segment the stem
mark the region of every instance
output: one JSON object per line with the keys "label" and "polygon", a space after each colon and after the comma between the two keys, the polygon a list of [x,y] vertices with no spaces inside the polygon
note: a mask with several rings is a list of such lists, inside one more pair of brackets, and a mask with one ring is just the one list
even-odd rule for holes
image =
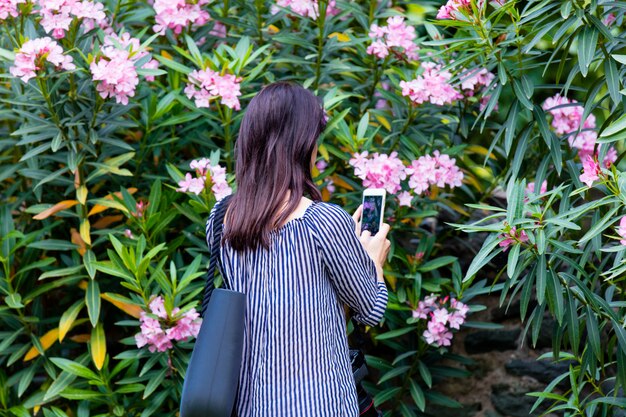
{"label": "stem", "polygon": [[264,43],[263,32],[262,10],[264,1],[262,0],[255,0],[255,5],[257,21],[257,27],[259,38],[259,40],[260,44]]}
{"label": "stem", "polygon": [[378,4],[378,0],[370,0],[369,11],[369,16],[368,21],[371,28],[371,26],[375,17],[375,12]]}
{"label": "stem", "polygon": [[50,113],[53,121],[59,130],[64,140],[68,140],[67,139],[58,115],[50,98],[50,94],[48,93],[47,82],[43,77],[37,77],[37,81],[40,87],[41,93],[44,98],[47,105],[48,110]]}
{"label": "stem", "polygon": [[323,0],[318,1],[318,10],[319,16],[317,20],[316,19],[318,30],[318,35],[317,39],[318,43],[317,48],[317,54],[315,74],[315,80],[313,84],[313,89],[316,90],[318,89],[321,75],[321,68],[323,51],[324,39],[324,28],[326,15],[327,1]]}

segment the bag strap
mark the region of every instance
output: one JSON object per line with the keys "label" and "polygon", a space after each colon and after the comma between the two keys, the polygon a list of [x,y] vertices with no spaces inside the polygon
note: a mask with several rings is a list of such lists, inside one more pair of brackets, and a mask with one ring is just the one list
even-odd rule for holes
{"label": "bag strap", "polygon": [[211,244],[209,264],[203,299],[201,307],[201,315],[203,318],[212,293],[215,288],[214,278],[215,272],[220,261],[220,250],[223,227],[223,223],[225,215],[231,195],[229,195],[222,199],[215,208],[214,216],[212,224],[212,228],[213,240]]}

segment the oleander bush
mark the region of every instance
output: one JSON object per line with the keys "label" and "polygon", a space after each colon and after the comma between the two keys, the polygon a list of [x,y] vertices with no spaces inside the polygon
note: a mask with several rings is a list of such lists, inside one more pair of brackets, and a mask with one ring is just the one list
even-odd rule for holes
{"label": "oleander bush", "polygon": [[[203,226],[214,202],[234,191],[233,148],[244,107],[262,86],[279,79],[299,82],[320,96],[329,119],[320,143],[315,176],[325,199],[354,211],[366,186],[387,189],[386,221],[392,225],[392,248],[385,271],[391,297],[382,325],[367,329],[362,341],[372,374],[366,386],[386,416],[426,416],[434,405],[461,406],[435,389],[447,379],[466,376],[468,359],[453,353],[454,334],[461,326],[490,328],[496,325],[472,321],[472,313],[485,308],[471,300],[478,295],[499,292],[503,306],[518,298],[528,334],[536,342],[545,315],[556,318],[550,359],[569,362],[569,369],[535,397],[551,411],[568,416],[609,416],[626,407],[626,343],[624,281],[626,274],[626,176],[624,170],[626,38],[623,33],[625,4],[603,0],[451,0],[444,2],[310,0],[244,1],[0,0],[0,294],[0,416],[171,416],[177,411],[184,373],[200,322],[198,311],[208,258]],[[474,231],[485,237],[475,248]]]}

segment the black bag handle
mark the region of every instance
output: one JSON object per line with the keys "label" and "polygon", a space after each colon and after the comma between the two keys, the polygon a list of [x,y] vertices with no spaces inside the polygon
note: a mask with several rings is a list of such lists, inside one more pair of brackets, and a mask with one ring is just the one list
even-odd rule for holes
{"label": "black bag handle", "polygon": [[[213,241],[211,245],[209,265],[201,309],[201,315],[203,318],[209,302],[212,293],[215,288],[214,277],[219,260],[220,248],[223,229],[223,223],[229,200],[233,195],[228,195],[219,202],[217,204],[212,225],[213,237]],[[226,285],[225,279],[223,284]]]}

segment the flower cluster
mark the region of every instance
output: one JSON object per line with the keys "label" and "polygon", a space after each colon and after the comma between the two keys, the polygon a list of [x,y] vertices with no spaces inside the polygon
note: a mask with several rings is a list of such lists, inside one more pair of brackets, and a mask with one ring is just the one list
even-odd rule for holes
{"label": "flower cluster", "polygon": [[619,226],[617,230],[617,232],[622,239],[620,240],[620,244],[626,246],[626,216],[623,216],[620,220]]}
{"label": "flower cluster", "polygon": [[31,39],[24,43],[15,56],[14,65],[10,68],[10,72],[13,76],[21,78],[24,83],[37,76],[36,72],[43,69],[46,61],[53,64],[55,67],[67,70],[75,69],[72,56],[64,55],[62,47],[49,37]]}
{"label": "flower cluster", "polygon": [[[152,300],[149,304],[151,315],[145,312],[141,312],[140,317],[140,326],[141,332],[135,335],[136,345],[140,348],[147,345],[150,352],[164,352],[173,347],[172,341],[179,341],[184,340],[190,337],[197,337],[201,324],[201,319],[195,309],[193,308],[184,313],[179,319],[175,317],[180,311],[179,307],[174,308],[169,316],[166,310],[163,298],[159,296]],[[165,323],[166,328],[162,327]]]}
{"label": "flower cluster", "polygon": [[[90,68],[94,81],[100,81],[96,88],[102,98],[115,97],[117,103],[128,104],[128,97],[134,96],[136,87],[138,83],[138,75],[135,63],[149,53],[140,49],[140,40],[131,37],[129,33],[124,33],[121,37],[114,34],[106,36],[101,50],[101,54],[91,62]],[[149,68],[154,69],[158,67],[158,61],[152,59],[141,67],[145,69]],[[155,79],[151,76],[145,76],[149,82]]]}
{"label": "flower cluster", "polygon": [[518,233],[515,226],[514,226],[506,233],[499,236],[505,239],[499,242],[499,246],[503,248],[503,252],[507,251],[508,247],[518,242],[520,243],[527,242],[529,238],[526,232],[522,230]]}
{"label": "flower cluster", "polygon": [[384,58],[389,55],[390,50],[400,56],[403,52],[409,60],[418,60],[418,46],[413,42],[416,37],[415,28],[404,23],[404,17],[398,16],[394,16],[387,19],[387,26],[379,26],[375,24],[371,25],[369,36],[374,41],[368,47],[366,52],[379,58]]}
{"label": "flower cluster", "polygon": [[413,318],[429,320],[427,327],[423,334],[425,339],[428,344],[435,344],[438,346],[449,346],[453,337],[451,329],[460,329],[460,326],[465,322],[466,316],[469,310],[468,306],[453,298],[447,297],[438,300],[433,293],[422,301],[419,301],[417,308],[412,311]]}
{"label": "flower cluster", "polygon": [[438,19],[450,19],[455,20],[457,19],[456,14],[462,10],[468,10],[471,6],[471,0],[449,0],[445,5],[441,6],[436,17]]}
{"label": "flower cluster", "polygon": [[64,38],[67,31],[75,18],[82,21],[84,30],[92,30],[96,25],[101,26],[106,26],[106,16],[104,12],[104,6],[101,2],[85,0],[81,1],[75,0],[38,0],[37,2],[40,7],[36,11],[41,17],[40,24],[47,33],[51,33],[54,38],[59,39]]}
{"label": "flower cluster", "polygon": [[192,71],[189,75],[189,82],[184,91],[188,98],[194,100],[197,107],[209,107],[211,100],[221,96],[221,103],[228,107],[237,110],[241,109],[238,97],[241,95],[239,82],[242,80],[231,74],[227,74],[221,75],[217,72],[209,69]]}
{"label": "flower cluster", "polygon": [[[318,0],[277,0],[275,5],[272,6],[270,10],[272,14],[278,13],[281,7],[290,9],[294,14],[315,19],[319,16],[319,9]],[[336,0],[329,0],[326,11],[326,16],[338,15],[339,11],[336,7]]]}
{"label": "flower cluster", "polygon": [[409,182],[409,186],[418,196],[425,191],[432,185],[436,185],[439,187],[443,187],[447,185],[453,188],[462,185],[463,173],[456,164],[456,158],[451,158],[445,154],[441,154],[437,149],[433,153],[434,156],[426,155],[420,157],[416,160],[412,161],[411,165],[406,169],[406,173],[410,175]]}
{"label": "flower cluster", "polygon": [[212,166],[208,158],[203,158],[191,161],[190,168],[195,170],[197,177],[192,177],[191,173],[186,173],[185,179],[178,182],[179,187],[176,191],[183,192],[192,192],[198,196],[204,190],[207,184],[207,178],[211,183],[211,190],[218,201],[224,197],[231,194],[232,190],[227,181],[226,176],[226,169],[218,165]]}
{"label": "flower cluster", "polygon": [[0,0],[0,21],[7,19],[9,16],[14,17],[18,17],[19,13],[18,8],[18,4],[22,3],[26,3],[26,0]]}
{"label": "flower cluster", "polygon": [[583,173],[579,177],[580,181],[585,183],[588,187],[592,187],[594,181],[597,181],[602,173],[602,169],[596,158],[595,158],[590,155],[586,154],[582,159],[583,167]]}
{"label": "flower cluster", "polygon": [[480,88],[488,87],[492,82],[495,79],[495,75],[486,69],[484,68],[474,68],[466,71],[460,75],[461,81],[461,88],[466,96],[472,97]]}
{"label": "flower cluster", "polygon": [[202,26],[211,19],[208,11],[201,8],[210,2],[210,0],[199,0],[195,1],[191,0],[155,0],[153,6],[156,13],[155,19],[156,23],[153,27],[153,30],[160,35],[165,35],[165,32],[168,28],[172,30],[174,34],[178,35],[186,28],[190,25],[194,28]]}
{"label": "flower cluster", "polygon": [[[551,124],[557,134],[562,135],[567,135],[568,142],[570,146],[578,150],[579,156],[582,162],[586,156],[593,156],[597,137],[595,116],[591,114],[583,121],[584,108],[575,100],[571,100],[558,94],[545,100],[541,107],[553,116]],[[604,165],[608,168],[617,158],[617,152],[612,146],[608,151],[603,161]],[[578,133],[579,128],[582,130]]]}
{"label": "flower cluster", "polygon": [[415,103],[421,104],[427,101],[437,105],[452,104],[454,100],[460,99],[464,97],[449,83],[452,75],[449,71],[441,69],[441,65],[430,62],[422,62],[423,73],[413,80],[409,81],[401,81],[400,86],[402,89],[402,95],[407,96]]}
{"label": "flower cluster", "polygon": [[401,189],[401,181],[405,179],[407,175],[405,167],[403,163],[397,156],[397,152],[393,151],[390,155],[375,153],[369,157],[369,153],[366,151],[360,154],[355,154],[353,158],[349,160],[349,164],[354,167],[355,175],[363,180],[363,186],[370,188],[384,188],[389,193],[394,194]]}

